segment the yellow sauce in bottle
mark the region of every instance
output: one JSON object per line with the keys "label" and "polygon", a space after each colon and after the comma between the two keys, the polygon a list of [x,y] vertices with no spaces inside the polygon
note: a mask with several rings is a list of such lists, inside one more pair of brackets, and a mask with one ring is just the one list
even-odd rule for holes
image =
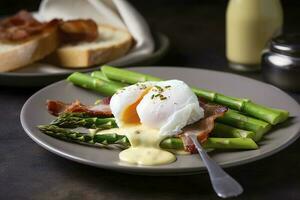
{"label": "yellow sauce in bottle", "polygon": [[261,59],[261,53],[269,40],[274,36],[280,32],[283,24],[283,15],[280,0],[230,0],[227,8],[226,19],[226,55],[233,68],[240,70],[247,70],[249,71],[256,70],[259,66]]}

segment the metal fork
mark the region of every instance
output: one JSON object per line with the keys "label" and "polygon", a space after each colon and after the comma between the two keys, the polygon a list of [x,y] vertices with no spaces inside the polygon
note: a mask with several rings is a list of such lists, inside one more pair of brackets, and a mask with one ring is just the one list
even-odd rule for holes
{"label": "metal fork", "polygon": [[198,141],[196,135],[191,134],[189,136],[193,142],[198,151],[198,152],[208,171],[213,188],[219,197],[226,198],[232,197],[240,195],[243,191],[243,189],[241,185],[234,179],[221,168],[215,161],[211,159]]}

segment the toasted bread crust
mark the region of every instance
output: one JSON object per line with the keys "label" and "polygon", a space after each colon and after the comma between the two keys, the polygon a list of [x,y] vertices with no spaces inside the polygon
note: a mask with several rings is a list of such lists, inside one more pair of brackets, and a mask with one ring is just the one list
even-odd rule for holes
{"label": "toasted bread crust", "polygon": [[104,25],[99,25],[100,35],[100,43],[101,43],[101,29],[105,29],[111,32],[111,34],[116,34],[113,32],[117,32],[122,35],[122,39],[118,40],[116,44],[113,44],[109,46],[101,45],[101,44],[97,47],[87,48],[80,49],[80,44],[76,45],[73,47],[68,46],[64,46],[58,49],[52,54],[48,58],[47,56],[47,61],[56,64],[60,66],[71,68],[84,68],[100,64],[106,63],[110,61],[120,57],[128,52],[131,47],[133,43],[133,40],[131,36],[127,31],[115,28],[110,26]]}
{"label": "toasted bread crust", "polygon": [[[124,55],[129,51],[133,44],[133,39],[127,31],[104,25],[100,25],[100,29],[105,28],[112,35],[116,32],[123,36],[115,42],[109,45],[101,45],[91,48],[86,48],[80,49],[80,44],[74,46],[74,49],[72,46],[64,47],[66,46],[59,47],[61,43],[60,44],[59,34],[56,27],[34,37],[25,42],[9,45],[9,49],[0,52],[0,72],[12,71],[42,59],[47,56],[46,61],[63,67],[74,68],[84,68],[109,62]],[[1,42],[0,47],[1,49]]]}
{"label": "toasted bread crust", "polygon": [[[0,52],[0,72],[5,72],[14,70],[22,67],[32,63],[43,58],[53,52],[58,48],[59,44],[59,39],[58,34],[56,28],[52,28],[38,35],[23,43],[15,44],[11,44],[11,47],[6,51]],[[1,43],[0,46],[1,48]]]}

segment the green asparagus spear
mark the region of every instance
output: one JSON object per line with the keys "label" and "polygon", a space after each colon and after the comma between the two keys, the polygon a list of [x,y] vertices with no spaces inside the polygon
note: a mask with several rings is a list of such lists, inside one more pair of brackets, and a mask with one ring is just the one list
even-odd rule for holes
{"label": "green asparagus spear", "polygon": [[[130,146],[129,142],[126,136],[114,134],[115,133],[107,134],[98,134],[90,135],[71,130],[66,129],[58,127],[54,125],[41,125],[37,127],[41,130],[40,131],[53,137],[67,141],[76,142],[82,144],[87,144],[89,145],[98,143],[105,145],[116,144],[121,145],[125,148]],[[205,148],[222,149],[257,149],[258,147],[252,139],[248,138],[208,138],[208,140],[203,144]],[[169,149],[174,149],[183,150],[183,143],[181,139],[173,137],[175,138],[168,138],[162,141],[160,145],[162,148]]]}
{"label": "green asparagus spear", "polygon": [[224,115],[224,116],[217,118],[216,121],[223,123],[228,124],[235,127],[245,130],[252,131],[255,133],[254,140],[255,141],[259,141],[265,133],[271,129],[271,125],[268,123],[264,121],[260,120],[250,117],[246,116],[241,114],[236,111],[232,110],[228,110]]}
{"label": "green asparagus spear", "polygon": [[76,72],[72,74],[66,79],[76,85],[98,92],[102,93],[103,95],[112,96],[117,90],[121,88],[122,87],[118,84],[114,84],[110,82],[109,84],[106,82],[90,76],[79,72]]}
{"label": "green asparagus spear", "polygon": [[[202,89],[198,88],[192,88],[196,95],[204,98],[210,101],[216,102],[216,103],[227,106],[233,109],[238,110],[256,118],[266,121],[274,125],[284,121],[288,118],[289,114],[288,111],[279,109],[270,108],[262,105],[256,104],[247,99],[242,99],[228,96],[207,90]],[[153,76],[147,75],[141,73],[135,72],[129,70],[121,69],[109,66],[102,66],[101,70],[105,75],[108,78],[113,80],[122,82],[132,84],[139,82],[148,81],[161,81],[162,79]]]}
{"label": "green asparagus spear", "polygon": [[52,136],[59,139],[76,142],[82,142],[90,144],[92,144],[94,143],[93,138],[93,136],[88,134],[83,134],[79,132],[72,130],[65,129],[54,125],[41,125],[37,128],[43,133]]}
{"label": "green asparagus spear", "polygon": [[[256,133],[255,140],[256,141],[260,140],[264,133],[265,133],[271,128],[270,124],[261,120],[260,120],[245,116],[240,113],[235,112],[232,110],[233,111],[228,111],[220,120],[220,122],[231,125],[238,128],[247,130],[252,131]],[[109,93],[112,93],[117,90],[117,86],[119,89],[123,88],[115,85],[115,84],[109,82],[103,81],[103,85],[108,85],[112,84],[113,86],[114,91],[109,91]],[[82,74],[78,73],[74,73],[70,76],[72,77],[71,81],[80,79],[81,78],[76,76],[82,76]],[[102,93],[102,88],[98,87],[100,88],[94,88],[92,89],[99,92]],[[88,77],[90,76],[83,74],[84,75]],[[78,82],[74,83],[79,85]],[[107,89],[107,86],[103,88]],[[105,94],[106,90],[103,94]],[[94,86],[97,87],[97,85]],[[98,80],[101,81],[103,80]]]}
{"label": "green asparagus spear", "polygon": [[184,149],[184,145],[182,139],[178,137],[174,137],[170,138],[167,138],[163,140],[160,144],[160,147],[165,149],[169,149],[182,150]]}
{"label": "green asparagus spear", "polygon": [[128,70],[124,70],[117,68],[105,65],[101,67],[101,70],[105,75],[108,79],[115,80],[123,83],[134,84],[138,82],[153,81],[162,81],[162,79],[150,75],[144,74],[143,74]]}
{"label": "green asparagus spear", "polygon": [[92,129],[100,128],[101,129],[106,129],[118,127],[117,126],[114,118],[108,118],[88,117],[83,117],[79,115],[83,115],[85,114],[77,113],[74,115],[74,113],[65,113],[61,115],[53,121],[52,120],[51,124],[54,125],[64,128],[73,128],[82,127]]}
{"label": "green asparagus spear", "polygon": [[111,84],[120,85],[118,86],[123,87],[128,86],[128,84],[115,81],[109,79],[100,71],[95,71],[91,73],[91,76],[100,80],[105,81]]}
{"label": "green asparagus spear", "polygon": [[[107,118],[89,117],[91,116],[84,114],[86,113],[65,113],[56,118],[53,122],[52,120],[51,124],[63,128],[73,128],[82,127],[92,129],[108,129],[117,127],[116,123],[114,118]],[[213,131],[213,135],[216,136],[228,138],[249,138],[254,139],[256,134],[254,132],[240,129],[234,127],[219,123],[215,123],[215,126]],[[230,118],[225,118],[230,121]]]}
{"label": "green asparagus spear", "polygon": [[240,129],[227,125],[220,123],[215,123],[214,128],[211,134],[212,134],[212,137],[230,138],[249,138],[254,139],[256,134],[252,131],[248,131],[246,130]]}
{"label": "green asparagus spear", "polygon": [[[202,144],[204,148],[209,149],[257,149],[258,147],[257,145],[252,139],[248,138],[219,138],[209,137],[206,142]],[[162,141],[160,145],[162,148],[169,149],[175,149],[179,150],[184,149],[184,146],[182,141],[181,138],[177,138],[175,137],[173,138],[168,138]]]}
{"label": "green asparagus spear", "polygon": [[[116,123],[114,118],[104,118],[92,117],[85,113],[64,113],[50,123],[53,125],[64,128],[73,128],[82,127],[92,129],[108,129],[117,127]],[[250,138],[256,140],[256,136],[255,132],[239,129],[234,127],[219,123],[215,123],[214,131],[213,132],[214,136],[229,138]],[[266,130],[265,127],[260,128],[261,124],[257,125],[256,123],[250,123],[253,121],[251,117],[250,121],[247,117],[245,121],[243,118],[245,117],[240,117],[240,114],[234,113],[230,115],[225,115],[225,119],[223,121],[235,122],[240,120],[236,116],[244,120],[242,122],[238,123],[238,127],[241,123],[245,127],[250,126],[253,130],[263,132],[259,130],[262,129]],[[265,121],[263,124],[267,124]]]}
{"label": "green asparagus spear", "polygon": [[128,146],[130,145],[129,141],[126,136],[122,135],[114,134],[116,133],[108,134],[97,134],[97,132],[94,136],[94,141],[98,143],[105,144],[117,144],[115,143],[126,145],[124,146]]}
{"label": "green asparagus spear", "polygon": [[209,137],[205,143],[203,145],[204,148],[209,149],[258,149],[258,147],[257,145],[252,139],[248,138],[219,138]]}

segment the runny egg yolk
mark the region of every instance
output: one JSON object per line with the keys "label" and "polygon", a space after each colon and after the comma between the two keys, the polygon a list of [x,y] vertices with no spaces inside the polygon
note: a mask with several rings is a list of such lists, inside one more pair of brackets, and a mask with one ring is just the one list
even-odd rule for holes
{"label": "runny egg yolk", "polygon": [[140,124],[140,119],[139,117],[136,109],[138,105],[142,100],[144,96],[148,93],[151,88],[151,86],[144,91],[143,92],[137,99],[134,103],[130,105],[126,108],[124,110],[122,114],[122,121],[126,124],[135,125]]}
{"label": "runny egg yolk", "polygon": [[[119,157],[121,161],[128,163],[142,165],[158,165],[170,163],[175,161],[176,157],[171,153],[167,151],[160,149],[159,145],[165,137],[160,135],[158,129],[153,129],[149,127],[142,125],[140,121],[140,118],[137,112],[137,107],[140,103],[146,94],[148,94],[152,87],[149,87],[143,91],[136,100],[135,102],[127,106],[124,110],[121,115],[121,119],[124,125],[123,127],[115,129],[113,131],[127,136],[128,140],[130,141],[131,147],[127,149],[120,152]],[[107,131],[102,131],[104,135]]]}
{"label": "runny egg yolk", "polygon": [[130,144],[129,148],[120,152],[119,157],[121,161],[132,164],[145,165],[157,165],[170,163],[176,160],[175,155],[168,151],[160,148],[160,143],[166,138],[178,134],[184,126],[191,124],[203,117],[203,110],[201,109],[197,98],[188,85],[181,81],[177,80],[170,80],[159,82],[148,82],[132,85],[124,88],[112,96],[110,103],[111,110],[116,120],[118,127],[112,130],[102,130],[97,134],[115,133],[127,136]]}

